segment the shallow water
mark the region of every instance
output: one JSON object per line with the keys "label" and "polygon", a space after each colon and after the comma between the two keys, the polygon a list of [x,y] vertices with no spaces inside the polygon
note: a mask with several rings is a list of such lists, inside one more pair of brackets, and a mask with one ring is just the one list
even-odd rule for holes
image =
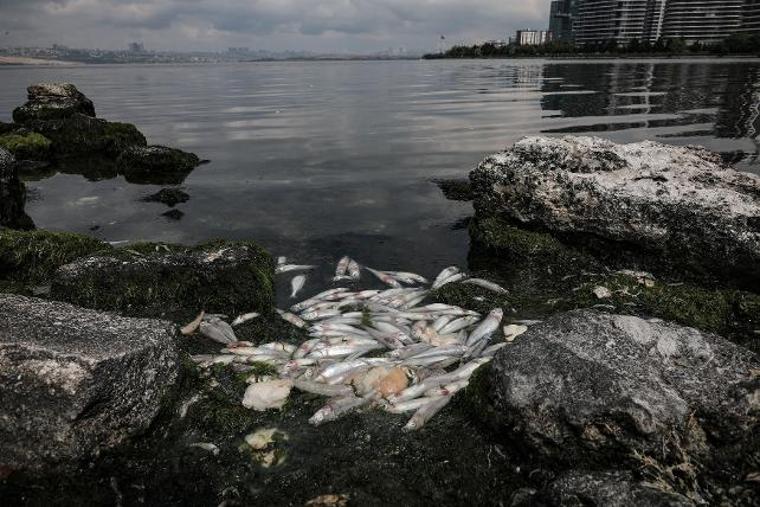
{"label": "shallow water", "polygon": [[446,201],[431,178],[463,177],[487,154],[507,146],[525,134],[593,134],[619,141],[653,139],[675,144],[701,144],[737,161],[741,169],[760,173],[758,134],[760,130],[760,61],[724,60],[502,61],[305,62],[164,66],[83,66],[60,68],[0,67],[0,120],[9,120],[12,109],[23,102],[26,84],[57,79],[73,82],[94,101],[99,117],[135,123],[153,143],[181,147],[211,161],[195,170],[182,185],[192,200],[177,207],[186,214],[178,221],[163,217],[166,206],[138,201],[161,187],[128,184],[121,178],[92,182],[79,175],[60,174],[30,183],[28,211],[39,227],[88,233],[107,240],[150,240],[194,242],[216,237],[257,240],[276,254],[293,254],[299,262],[324,263],[346,253],[373,267],[418,270],[429,275],[448,264],[466,265],[468,238],[461,221],[472,214],[470,204]]}

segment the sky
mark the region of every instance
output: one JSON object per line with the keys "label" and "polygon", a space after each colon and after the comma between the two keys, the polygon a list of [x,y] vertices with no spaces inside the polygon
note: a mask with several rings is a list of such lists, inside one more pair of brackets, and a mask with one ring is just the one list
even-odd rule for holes
{"label": "sky", "polygon": [[409,50],[427,50],[439,47],[441,34],[446,37],[445,45],[463,42],[469,43],[490,39],[504,39],[520,28],[545,28],[548,24],[549,0],[0,0],[0,46],[47,46],[57,43],[75,47],[110,49],[125,48],[130,41],[144,42],[147,49],[183,51],[215,51],[237,46],[276,51],[295,50],[322,52],[364,53],[403,47]]}

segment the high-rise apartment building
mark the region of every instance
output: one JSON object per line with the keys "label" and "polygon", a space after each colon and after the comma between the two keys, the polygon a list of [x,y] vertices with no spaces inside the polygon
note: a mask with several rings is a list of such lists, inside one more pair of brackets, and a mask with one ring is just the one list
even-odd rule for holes
{"label": "high-rise apartment building", "polygon": [[552,34],[550,31],[540,30],[517,30],[515,40],[518,45],[541,45],[552,40]]}
{"label": "high-rise apartment building", "polygon": [[[716,43],[737,32],[760,32],[760,0],[575,0],[576,5],[572,17],[572,37],[579,45],[603,43],[614,41],[622,45],[627,45],[634,41],[653,43],[659,39],[682,39],[689,43]],[[555,23],[560,22],[561,5],[555,6],[553,1],[550,20],[558,19]],[[571,0],[557,0],[558,5]]]}
{"label": "high-rise apartment building", "polygon": [[551,3],[549,30],[553,35],[553,39],[567,42],[573,40],[573,28],[572,26],[573,18],[576,13],[577,0],[553,0]]}
{"label": "high-rise apartment building", "polygon": [[613,41],[626,46],[634,40],[643,41],[655,41],[660,37],[661,23],[664,0],[578,0],[577,15],[572,23],[576,42],[580,44],[590,44]]}
{"label": "high-rise apartment building", "polygon": [[744,5],[744,0],[667,0],[663,23],[662,37],[668,39],[680,38],[688,42],[712,43],[721,41],[731,34],[741,30]]}

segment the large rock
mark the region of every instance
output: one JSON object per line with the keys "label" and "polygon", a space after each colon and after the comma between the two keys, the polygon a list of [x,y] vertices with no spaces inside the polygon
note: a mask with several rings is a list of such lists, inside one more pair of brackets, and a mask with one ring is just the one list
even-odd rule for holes
{"label": "large rock", "polygon": [[34,120],[55,120],[69,117],[75,114],[81,114],[91,117],[95,117],[95,111],[93,103],[72,84],[68,83],[41,83],[32,85],[27,88],[28,102],[13,111],[13,120],[18,123],[24,123]]}
{"label": "large rock", "polygon": [[215,242],[191,248],[172,246],[158,246],[149,251],[144,247],[139,253],[135,248],[84,257],[58,269],[52,281],[51,297],[89,308],[118,311],[131,316],[163,316],[180,319],[193,316],[203,309],[211,313],[234,314],[253,311],[271,312],[274,295],[273,284],[274,264],[268,253],[251,242]]}
{"label": "large rock", "polygon": [[8,227],[18,229],[32,229],[34,225],[30,218],[25,214],[24,209],[26,198],[26,193],[24,185],[18,177],[16,161],[11,153],[0,147],[0,227]]}
{"label": "large rock", "polygon": [[539,228],[570,237],[591,237],[645,251],[657,258],[679,264],[685,269],[734,277],[746,285],[760,285],[760,177],[735,171],[723,165],[717,155],[699,148],[669,146],[649,141],[634,144],[620,145],[594,137],[570,137],[558,138],[528,137],[516,143],[511,149],[487,158],[470,174],[478,218],[501,216],[532,228]]}
{"label": "large rock", "polygon": [[52,142],[52,149],[56,156],[64,158],[80,158],[98,155],[115,159],[123,151],[134,146],[146,146],[147,142],[145,138],[133,124],[112,122],[77,113],[65,118],[49,120],[36,120],[28,122],[25,127],[44,136]]}
{"label": "large rock", "polygon": [[605,507],[647,506],[652,507],[684,507],[696,505],[691,501],[682,495],[656,488],[651,484],[646,484],[636,481],[630,472],[613,471],[609,472],[596,472],[572,471],[562,475],[554,481],[540,494],[538,499],[545,501],[547,505]]}
{"label": "large rock", "polygon": [[670,464],[689,463],[697,468],[708,465],[718,455],[736,460],[760,458],[741,455],[743,446],[750,446],[760,430],[760,378],[754,378],[760,363],[754,354],[717,336],[674,324],[630,316],[604,314],[590,310],[580,310],[558,315],[534,327],[498,354],[486,376],[486,406],[490,406],[493,420],[520,446],[556,465],[575,466],[581,464],[617,466],[633,460],[638,466],[650,459]]}
{"label": "large rock", "polygon": [[174,341],[175,329],[164,321],[130,319],[58,303],[4,294],[0,294],[0,448],[0,469],[39,469],[87,457],[100,450],[112,447],[148,427],[177,376],[178,359]]}

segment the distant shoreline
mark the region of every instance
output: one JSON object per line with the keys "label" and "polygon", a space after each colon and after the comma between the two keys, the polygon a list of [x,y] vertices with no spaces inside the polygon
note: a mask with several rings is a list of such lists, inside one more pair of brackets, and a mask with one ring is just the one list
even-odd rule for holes
{"label": "distant shoreline", "polygon": [[37,65],[59,65],[66,66],[75,64],[74,62],[70,62],[58,60],[53,60],[34,58],[11,56],[0,56],[0,66],[11,65],[36,66]]}

